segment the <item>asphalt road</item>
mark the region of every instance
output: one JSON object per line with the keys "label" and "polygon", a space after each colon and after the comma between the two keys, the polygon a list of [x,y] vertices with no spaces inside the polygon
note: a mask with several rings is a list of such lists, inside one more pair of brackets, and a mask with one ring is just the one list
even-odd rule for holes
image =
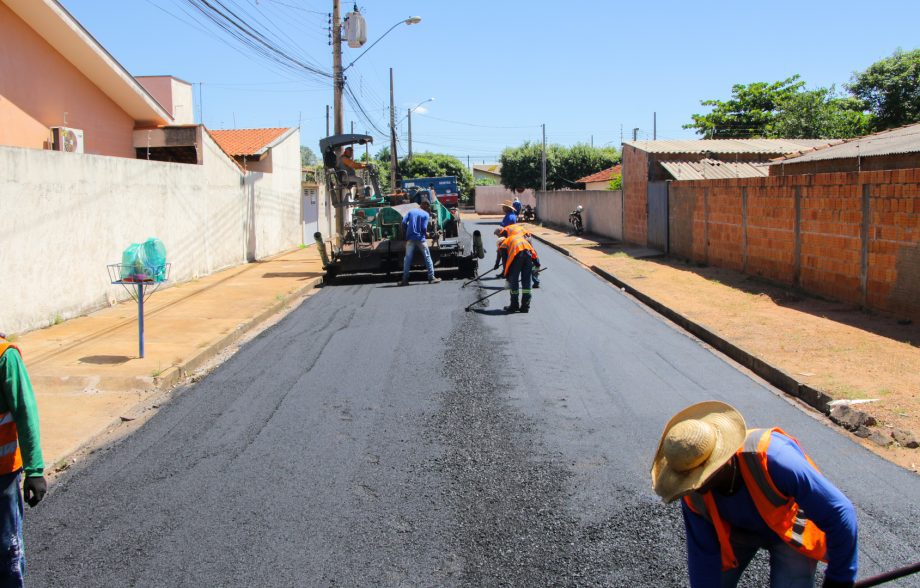
{"label": "asphalt road", "polygon": [[[327,287],[242,348],[231,360],[185,391],[134,434],[61,477],[44,503],[25,517],[28,578],[32,586],[685,586],[686,582],[682,525],[678,505],[662,505],[651,491],[648,471],[661,429],[672,414],[694,402],[713,398],[736,405],[752,427],[778,425],[797,437],[821,468],[857,505],[861,531],[861,577],[920,560],[920,478],[878,459],[767,385],[752,378],[564,256],[538,245],[546,272],[529,314],[506,316],[495,311],[508,302],[503,292],[476,313],[463,308],[501,283],[493,279],[462,289],[456,280],[405,287],[357,279]],[[764,585],[763,560],[756,560],[743,586]],[[916,579],[888,586],[918,586]],[[488,238],[486,264],[494,258]]]}

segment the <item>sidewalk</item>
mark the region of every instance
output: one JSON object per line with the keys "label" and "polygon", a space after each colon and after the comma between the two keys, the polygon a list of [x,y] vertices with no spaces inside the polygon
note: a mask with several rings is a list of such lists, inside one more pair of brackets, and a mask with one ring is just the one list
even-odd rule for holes
{"label": "sidewalk", "polygon": [[[912,448],[920,436],[920,325],[864,312],[849,305],[819,299],[731,270],[690,264],[664,256],[659,252],[592,235],[573,236],[563,229],[528,225],[537,239],[570,257],[780,389],[828,415],[830,407],[842,401],[854,409],[836,408],[830,419],[856,432],[859,442],[889,460],[915,472],[920,472],[920,449]],[[499,216],[481,218],[499,221]]]}
{"label": "sidewalk", "polygon": [[192,282],[163,287],[145,302],[145,358],[138,358],[137,303],[130,301],[14,338],[23,355],[33,383],[40,412],[43,453],[47,472],[66,466],[63,461],[118,422],[134,420],[150,410],[150,402],[246,334],[248,330],[278,312],[291,301],[310,292],[321,280],[322,266],[317,249],[311,246],[265,260],[228,269]]}

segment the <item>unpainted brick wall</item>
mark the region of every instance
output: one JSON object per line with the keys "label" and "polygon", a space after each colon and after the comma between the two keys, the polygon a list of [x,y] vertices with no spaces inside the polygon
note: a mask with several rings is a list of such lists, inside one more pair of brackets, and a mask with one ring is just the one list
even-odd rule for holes
{"label": "unpainted brick wall", "polygon": [[624,220],[623,235],[624,240],[634,243],[647,244],[647,210],[648,170],[649,161],[647,152],[635,148],[629,145],[623,145],[623,183],[624,205],[623,216]]}
{"label": "unpainted brick wall", "polygon": [[674,255],[699,262],[727,267],[795,286],[820,295],[908,317],[920,318],[920,169],[896,170],[721,180],[671,182],[669,194],[670,251]]}

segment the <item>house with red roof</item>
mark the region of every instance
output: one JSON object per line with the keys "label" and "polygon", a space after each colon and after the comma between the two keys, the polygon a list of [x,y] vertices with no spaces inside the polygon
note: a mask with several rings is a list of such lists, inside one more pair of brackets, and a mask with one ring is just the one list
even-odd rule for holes
{"label": "house with red roof", "polygon": [[622,165],[618,164],[611,167],[578,179],[576,182],[585,184],[585,190],[610,190],[610,182],[614,177],[622,174]]}

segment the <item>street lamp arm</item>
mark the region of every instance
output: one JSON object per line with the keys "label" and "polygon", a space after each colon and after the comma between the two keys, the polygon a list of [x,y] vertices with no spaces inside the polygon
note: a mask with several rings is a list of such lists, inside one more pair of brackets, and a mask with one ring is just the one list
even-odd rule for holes
{"label": "street lamp arm", "polygon": [[358,60],[385,37],[388,34],[401,24],[411,25],[419,23],[422,18],[415,16],[398,22],[391,27],[373,43],[369,46],[360,54],[347,66],[342,69],[343,73],[353,66],[357,60]]}

